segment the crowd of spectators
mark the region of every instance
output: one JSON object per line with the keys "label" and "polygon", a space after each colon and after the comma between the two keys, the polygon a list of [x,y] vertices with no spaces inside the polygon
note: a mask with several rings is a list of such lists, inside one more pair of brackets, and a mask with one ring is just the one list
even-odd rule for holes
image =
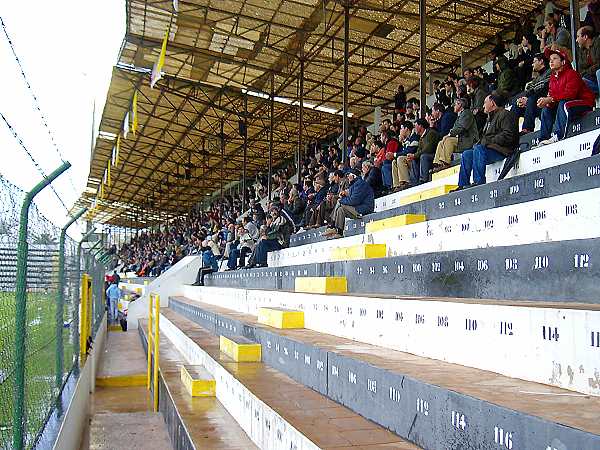
{"label": "crowd of spectators", "polygon": [[264,210],[260,203],[267,194],[267,175],[259,174],[246,192],[250,210],[244,214],[241,195],[224,197],[214,202],[208,210],[193,210],[187,217],[173,220],[156,231],[141,233],[118,251],[123,270],[136,272],[139,276],[158,276],[186,255],[202,254],[203,262],[196,284],[203,284],[204,275],[226,265],[227,270],[267,265],[267,252],[283,248],[289,244],[290,235],[298,230],[327,226],[326,237],[333,238],[343,235],[344,221],[374,212],[374,198],[428,182],[432,174],[450,166],[453,158],[460,154],[459,190],[486,182],[486,165],[514,155],[519,145],[519,136],[533,131],[536,119],[541,120],[540,145],[556,142],[564,137],[569,120],[593,109],[600,82],[600,38],[595,34],[600,22],[600,0],[590,2],[588,15],[577,31],[577,72],[571,65],[569,19],[550,2],[538,10],[534,18],[520,20],[513,41],[500,41],[491,54],[494,70],[489,74],[482,67],[466,68],[459,74],[456,70],[433,82],[434,103],[423,111],[417,98],[407,98],[404,86],[399,85],[395,95],[393,112],[371,134],[364,125],[351,129],[346,143],[340,129],[327,139],[309,145],[300,162],[299,178],[295,184],[289,181],[297,169],[293,164],[274,173],[272,180],[272,199]]}

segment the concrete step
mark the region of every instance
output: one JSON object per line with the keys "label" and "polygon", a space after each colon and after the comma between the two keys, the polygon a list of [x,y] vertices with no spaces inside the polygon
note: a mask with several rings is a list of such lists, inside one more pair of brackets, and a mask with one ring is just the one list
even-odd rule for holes
{"label": "concrete step", "polygon": [[[159,356],[160,360],[159,397],[159,410],[162,414],[174,447],[178,449],[206,448],[215,449],[249,450],[258,448],[233,417],[216,397],[190,397],[186,387],[181,382],[181,368],[189,362],[178,350],[169,339],[161,334]],[[138,339],[142,339],[142,345],[146,348],[147,321],[141,319]]]}
{"label": "concrete step", "polygon": [[[214,375],[217,383],[217,397],[260,448],[278,450],[301,449],[358,449],[385,447],[403,450],[418,448],[381,427],[304,386],[278,371],[262,363],[233,363],[219,352],[219,337],[208,332],[197,324],[168,309],[162,309],[161,333],[183,352],[186,359],[195,364],[202,364]],[[232,330],[221,328],[228,333]]]}
{"label": "concrete step", "polygon": [[[259,325],[254,317],[210,305],[177,299],[189,307],[186,317],[200,322],[197,315],[188,311],[195,310],[214,317],[216,321],[213,333],[219,334],[221,325],[245,330],[249,338],[261,343],[264,349],[263,361],[293,378],[426,449],[503,448],[528,449],[564,448],[589,449],[600,448],[600,423],[595,412],[600,410],[600,398],[579,394],[546,385],[524,381],[489,372],[434,360],[336,337],[308,330],[276,330]],[[475,346],[463,351],[478,351]]]}
{"label": "concrete step", "polygon": [[404,222],[406,215],[402,215],[367,223],[366,228],[380,224],[381,231],[368,232],[364,234],[283,249],[268,254],[268,267],[277,267],[360,258],[343,258],[339,255],[346,248],[359,248],[366,245],[385,246],[385,253],[379,257],[492,247],[511,246],[543,242],[596,238],[600,237],[600,228],[594,225],[600,220],[600,187],[481,211],[420,222],[397,227],[392,226]]}
{"label": "concrete step", "polygon": [[373,259],[316,263],[274,268],[261,268],[211,274],[204,279],[207,286],[294,291],[295,280],[300,277],[346,277],[348,293],[359,294],[408,295],[440,297],[458,297],[600,303],[600,286],[597,282],[600,272],[600,238],[519,245],[447,251]]}
{"label": "concrete step", "polygon": [[[511,377],[555,386],[586,394],[600,396],[600,383],[595,382],[600,352],[600,305],[535,302],[514,302],[477,299],[423,298],[386,298],[374,296],[317,295],[258,290],[243,290],[228,288],[191,287],[182,290],[189,302],[198,301],[256,317],[263,308],[294,308],[304,313],[305,328],[323,333],[443,361],[491,371]],[[169,306],[175,310],[182,308],[188,313],[198,312],[174,296]]]}

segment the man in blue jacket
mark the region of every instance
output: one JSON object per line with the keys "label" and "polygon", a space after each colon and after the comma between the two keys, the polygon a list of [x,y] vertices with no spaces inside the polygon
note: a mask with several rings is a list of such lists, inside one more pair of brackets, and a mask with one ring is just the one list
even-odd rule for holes
{"label": "man in blue jacket", "polygon": [[201,252],[202,250],[202,265],[199,270],[197,276],[196,280],[193,286],[204,286],[204,275],[212,273],[218,271],[218,266],[217,259],[211,249],[207,240],[204,240],[201,245],[202,245]]}
{"label": "man in blue jacket", "polygon": [[371,186],[361,178],[360,173],[357,169],[351,169],[347,175],[350,185],[348,189],[344,190],[339,193],[340,198],[334,209],[332,214],[333,224],[328,225],[328,230],[323,234],[328,238],[336,238],[342,236],[346,218],[355,219],[367,214],[372,213],[374,209],[374,194]]}

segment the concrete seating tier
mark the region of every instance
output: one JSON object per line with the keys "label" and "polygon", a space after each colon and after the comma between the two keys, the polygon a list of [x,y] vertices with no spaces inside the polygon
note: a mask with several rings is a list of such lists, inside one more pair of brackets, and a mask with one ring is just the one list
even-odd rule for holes
{"label": "concrete seating tier", "polygon": [[600,285],[597,280],[600,273],[600,238],[552,242],[545,242],[505,247],[496,247],[446,251],[372,259],[317,263],[273,268],[269,267],[211,274],[205,278],[205,285],[212,286],[257,289],[272,289],[294,291],[296,277],[321,277],[328,276],[347,277],[347,292],[352,293],[480,298],[600,303]]}
{"label": "concrete seating tier", "polygon": [[[183,293],[188,301],[197,301],[260,317],[259,311],[264,308],[293,308],[304,313],[306,328],[323,333],[367,343],[426,357],[499,373],[507,376],[556,386],[590,395],[600,395],[600,383],[589,383],[594,378],[600,349],[600,306],[587,304],[568,304],[541,302],[519,302],[467,299],[365,296],[345,295],[319,295],[299,293],[287,293],[283,296],[279,291],[199,287],[185,287]],[[169,304],[172,309],[184,308],[190,313],[199,313],[186,303],[176,298]]]}
{"label": "concrete seating tier", "polygon": [[[219,337],[183,316],[169,309],[162,309],[160,322],[162,335],[192,364],[202,364],[216,379],[216,397],[240,426],[254,444],[244,448],[255,448],[281,450],[353,449],[390,448],[401,450],[413,450],[419,448],[382,427],[360,416],[356,413],[299,383],[275,368],[260,362],[235,363],[219,352]],[[197,448],[216,448],[201,443]]]}
{"label": "concrete seating tier", "polygon": [[[560,172],[562,167],[591,155],[592,145],[600,131],[596,129],[550,145],[533,149],[522,154],[520,159],[504,180],[500,181],[498,185],[501,189],[506,186],[510,186],[512,178],[540,171],[540,174]],[[458,174],[454,173],[448,176],[438,178],[428,183],[376,199],[375,212],[360,219],[348,222],[345,235],[360,233],[364,232],[364,223],[401,214],[425,214],[428,218],[432,218],[431,213],[435,211],[438,204],[453,195],[453,193],[411,203],[406,205],[402,205],[402,199],[440,186],[457,185]],[[290,238],[290,247],[297,246],[320,241],[325,239],[321,236],[325,228],[321,228],[297,233]],[[487,199],[483,192],[496,184],[492,181],[486,185],[470,189],[459,195],[472,195],[477,194],[481,202],[480,207],[492,207],[495,202],[502,201],[502,197],[494,197]],[[503,161],[487,166],[487,180],[497,180],[503,165]],[[437,212],[437,214],[450,214],[454,212],[446,210]],[[467,201],[464,205],[475,202]],[[520,199],[526,198],[521,194]],[[528,181],[535,177],[531,176]]]}
{"label": "concrete seating tier", "polygon": [[[217,335],[225,328],[233,327],[246,332],[246,336],[262,345],[264,362],[294,379],[425,449],[470,448],[542,449],[553,448],[593,449],[600,447],[600,423],[595,412],[600,409],[600,398],[578,394],[554,387],[515,379],[489,372],[434,360],[308,330],[280,330],[260,325],[253,316],[182,298],[170,298],[170,308]],[[462,351],[481,352],[489,350],[479,347],[476,341]],[[555,342],[552,337],[539,345],[548,345]],[[213,317],[214,321],[206,321],[204,317]],[[511,339],[508,335],[497,337]]]}
{"label": "concrete seating tier", "polygon": [[[510,205],[497,207],[476,212],[456,215],[403,226],[385,225],[394,218],[366,224],[367,228],[372,224],[382,224],[383,230],[284,249],[269,253],[268,267],[281,267],[312,263],[425,253],[475,248],[504,247],[543,242],[553,242],[600,237],[600,228],[596,225],[600,219],[600,177],[593,180],[596,188]],[[380,245],[379,252],[359,252],[361,248],[367,249]],[[457,203],[468,195],[454,197]],[[517,191],[519,184],[513,186]],[[345,258],[339,256],[346,254]]]}

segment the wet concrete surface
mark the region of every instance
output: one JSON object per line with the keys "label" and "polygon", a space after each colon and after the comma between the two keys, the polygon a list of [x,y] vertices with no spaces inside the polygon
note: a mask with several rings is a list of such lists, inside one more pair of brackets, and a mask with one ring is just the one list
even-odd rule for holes
{"label": "wet concrete surface", "polygon": [[196,324],[169,309],[164,309],[160,312],[171,321],[255,395],[301,433],[322,449],[366,449],[389,448],[400,450],[411,450],[420,448],[413,444],[405,441],[395,434],[288,377],[282,373],[262,363],[236,363],[220,352],[218,336],[212,335]]}
{"label": "wet concrete surface", "polygon": [[[321,349],[366,362],[372,365],[456,392],[464,394],[550,421],[596,434],[600,434],[600,422],[597,415],[600,410],[600,397],[590,396],[551,386],[509,377],[491,372],[427,358],[321,333],[306,329],[298,330],[276,330],[279,335],[320,347]],[[260,328],[269,329],[264,325],[259,324],[256,317],[182,297],[176,297],[180,301],[233,318]],[[183,317],[166,309],[176,317]]]}
{"label": "wet concrete surface", "polygon": [[140,374],[146,374],[147,370],[147,361],[145,353],[141,344],[137,330],[125,332],[109,332],[107,338],[105,349],[101,358],[100,365],[98,370],[97,377],[110,377]]}

